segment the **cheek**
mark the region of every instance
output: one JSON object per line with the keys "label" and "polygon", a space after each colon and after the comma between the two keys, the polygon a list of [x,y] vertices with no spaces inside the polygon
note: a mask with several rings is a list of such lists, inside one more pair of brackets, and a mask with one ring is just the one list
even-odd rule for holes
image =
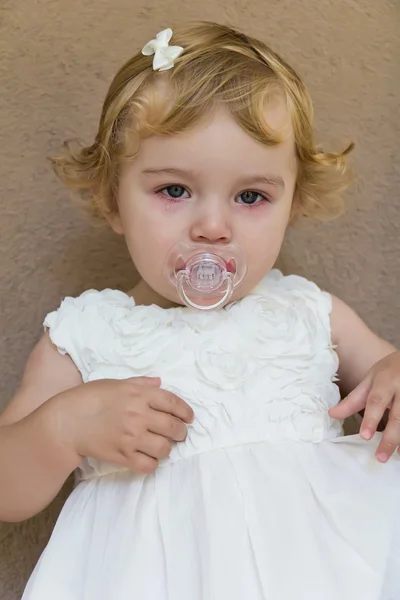
{"label": "cheek", "polygon": [[126,234],[141,234],[145,237],[149,236],[152,238],[155,236],[162,237],[173,236],[173,232],[179,228],[179,216],[182,212],[179,207],[167,202],[165,202],[157,197],[153,197],[149,199],[145,197],[142,202],[133,202],[125,206],[121,206],[121,216]]}
{"label": "cheek", "polygon": [[159,263],[163,256],[165,257],[167,243],[162,236],[162,235],[153,230],[147,230],[144,228],[137,228],[136,230],[132,230],[128,236],[126,236],[126,241],[134,262],[140,261],[150,263]]}
{"label": "cheek", "polygon": [[136,215],[137,218],[130,221],[129,226],[125,226],[125,238],[132,260],[143,274],[148,273],[158,273],[162,271],[167,253],[176,241],[171,235],[171,231],[151,215]]}
{"label": "cheek", "polygon": [[257,217],[256,220],[244,227],[242,231],[242,244],[247,255],[249,271],[255,272],[262,272],[266,269],[271,268],[275,262],[281,248],[289,219],[290,210],[286,211],[280,211],[276,213],[270,212],[261,218]]}
{"label": "cheek", "polygon": [[240,224],[243,238],[246,244],[255,250],[259,248],[265,249],[281,243],[285,233],[288,223],[290,214],[290,210],[283,210],[275,211],[273,207],[267,207],[263,214],[260,210],[254,210],[254,212],[247,221],[245,220]]}

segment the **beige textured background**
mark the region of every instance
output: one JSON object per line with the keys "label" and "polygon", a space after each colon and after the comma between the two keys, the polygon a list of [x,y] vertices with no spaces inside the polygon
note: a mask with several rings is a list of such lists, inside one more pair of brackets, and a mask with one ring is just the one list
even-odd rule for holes
{"label": "beige textured background", "polygon": [[[349,212],[337,222],[326,225],[307,224],[290,234],[281,259],[285,270],[305,274],[353,305],[376,331],[400,345],[400,191],[400,39],[400,0],[226,0],[219,9],[216,0],[0,0],[0,178],[1,182],[0,257],[0,332],[1,406],[7,402],[16,386],[26,358],[41,331],[42,318],[67,294],[77,294],[87,287],[131,287],[134,274],[121,241],[105,231],[94,230],[86,219],[69,202],[44,158],[56,150],[63,138],[79,135],[88,141],[95,130],[104,93],[115,69],[160,29],[186,19],[209,19],[238,26],[270,43],[303,74],[313,93],[321,142],[355,140],[355,162],[359,177],[349,196]],[[62,496],[40,516],[22,525],[0,525],[0,600],[18,600],[25,582],[46,541],[62,500]]]}

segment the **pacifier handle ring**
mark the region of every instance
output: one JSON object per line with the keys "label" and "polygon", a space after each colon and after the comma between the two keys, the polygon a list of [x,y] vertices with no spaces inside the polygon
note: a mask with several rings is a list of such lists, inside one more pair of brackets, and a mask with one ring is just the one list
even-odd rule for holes
{"label": "pacifier handle ring", "polygon": [[200,310],[206,311],[210,310],[214,310],[221,307],[229,298],[232,293],[233,289],[233,284],[232,277],[227,277],[227,289],[225,293],[221,299],[216,303],[212,305],[208,306],[201,305],[197,304],[189,299],[183,287],[181,289],[177,288],[182,298],[186,304],[195,309]]}

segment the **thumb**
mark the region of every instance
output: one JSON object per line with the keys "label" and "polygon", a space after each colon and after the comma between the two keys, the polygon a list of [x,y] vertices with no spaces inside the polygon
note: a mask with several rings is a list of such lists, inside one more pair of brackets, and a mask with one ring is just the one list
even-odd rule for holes
{"label": "thumb", "polygon": [[365,408],[368,395],[371,385],[370,377],[367,377],[344,399],[335,407],[329,410],[329,415],[333,418],[343,420]]}
{"label": "thumb", "polygon": [[129,378],[130,381],[139,385],[151,387],[160,387],[161,383],[161,379],[158,377],[147,377],[143,376],[141,377],[135,377]]}

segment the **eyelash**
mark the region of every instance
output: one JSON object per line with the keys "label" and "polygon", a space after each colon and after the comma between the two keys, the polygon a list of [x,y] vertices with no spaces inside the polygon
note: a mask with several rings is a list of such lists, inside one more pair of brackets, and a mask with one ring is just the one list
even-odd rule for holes
{"label": "eyelash", "polygon": [[[160,195],[171,203],[178,203],[188,198],[175,198],[163,193],[163,192],[169,188],[176,187],[182,188],[185,192],[190,193],[185,186],[178,184],[169,184],[171,185],[164,186],[155,191],[156,194]],[[238,195],[238,198],[245,193],[250,192],[257,195],[261,197],[261,200],[252,204],[240,203],[242,207],[243,206],[250,209],[265,203],[271,203],[270,197],[266,194],[249,189],[250,190],[245,190]]]}

